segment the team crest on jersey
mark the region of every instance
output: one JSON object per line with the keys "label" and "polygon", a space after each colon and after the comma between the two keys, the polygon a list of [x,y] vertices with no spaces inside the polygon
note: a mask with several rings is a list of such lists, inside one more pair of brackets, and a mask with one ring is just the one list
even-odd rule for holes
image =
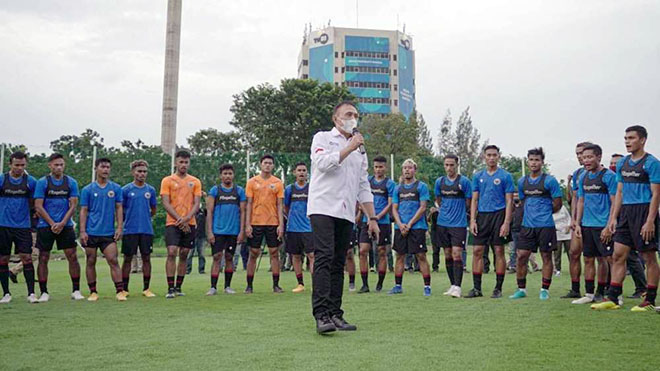
{"label": "team crest on jersey", "polygon": [[495,180],[493,181],[495,185],[499,185],[501,182],[502,181],[498,178],[495,178],[497,179],[493,179]]}
{"label": "team crest on jersey", "polygon": [[275,185],[273,184],[271,184],[269,185],[270,189],[274,190],[275,189]]}
{"label": "team crest on jersey", "polygon": [[132,191],[130,194],[131,197],[134,197],[135,195],[134,191],[133,193]]}
{"label": "team crest on jersey", "polygon": [[193,182],[189,182],[188,185],[191,189],[194,185],[194,183]]}
{"label": "team crest on jersey", "polygon": [[146,199],[150,199],[151,198],[151,194],[150,192],[146,192],[144,195],[144,196]]}
{"label": "team crest on jersey", "polygon": [[107,194],[109,198],[114,198],[115,196],[115,192],[111,190],[107,193]]}
{"label": "team crest on jersey", "polygon": [[94,193],[94,197],[98,197],[98,193]]}

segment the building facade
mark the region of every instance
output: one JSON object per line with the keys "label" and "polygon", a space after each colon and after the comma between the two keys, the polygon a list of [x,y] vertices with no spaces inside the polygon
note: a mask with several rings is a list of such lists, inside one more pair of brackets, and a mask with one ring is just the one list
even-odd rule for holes
{"label": "building facade", "polygon": [[332,83],[338,86],[346,86],[358,99],[358,104],[361,114],[378,114],[401,113],[408,119],[415,106],[415,57],[411,37],[398,31],[329,27],[319,30],[306,32],[298,60],[298,77],[314,79],[324,83]]}

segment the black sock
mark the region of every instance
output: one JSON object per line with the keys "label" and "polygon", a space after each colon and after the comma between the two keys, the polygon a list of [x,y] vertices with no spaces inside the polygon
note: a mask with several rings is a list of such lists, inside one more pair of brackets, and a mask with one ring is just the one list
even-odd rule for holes
{"label": "black sock", "polygon": [[542,278],[542,289],[548,290],[551,284],[552,279],[550,278]]}
{"label": "black sock", "polygon": [[252,288],[253,287],[253,283],[254,277],[253,275],[247,275],[247,286],[248,288]]}
{"label": "black sock", "polygon": [[363,286],[367,286],[368,288],[368,271],[366,272],[361,272],[361,277]]}
{"label": "black sock", "polygon": [[577,281],[572,281],[571,287],[571,291],[578,292],[580,291],[580,284],[579,280]]}
{"label": "black sock", "polygon": [[300,274],[296,274],[296,278],[299,285],[304,285],[303,279],[303,275],[302,273]]}
{"label": "black sock", "polygon": [[273,286],[279,286],[279,281],[280,275],[278,274],[273,273],[272,276]]}
{"label": "black sock", "polygon": [[124,276],[126,277],[122,277],[123,285],[124,289],[127,291],[128,291],[129,283],[130,276]]}
{"label": "black sock", "polygon": [[[594,294],[594,286],[595,288],[594,280],[586,280],[585,278],[585,290],[587,294]],[[599,284],[599,289],[600,287],[600,282]]]}
{"label": "black sock", "polygon": [[423,275],[423,279],[425,287],[426,286],[430,286],[431,282],[431,276],[429,275]]}
{"label": "black sock", "polygon": [[463,271],[463,265],[462,260],[454,260],[453,263],[453,270],[454,276],[453,274],[454,280],[454,285],[459,287],[462,285]]}
{"label": "black sock", "polygon": [[607,282],[603,282],[599,281],[598,284],[596,293],[601,296],[603,297],[607,287]]}
{"label": "black sock", "polygon": [[0,282],[2,286],[3,292],[3,296],[10,293],[9,290],[9,269],[7,264],[2,264],[4,265],[0,265]]}
{"label": "black sock", "polygon": [[618,304],[618,297],[621,295],[622,291],[622,284],[612,282],[610,285],[607,296],[609,300],[610,300],[615,303]]}
{"label": "black sock", "polygon": [[455,280],[454,263],[453,259],[447,258],[446,257],[445,264],[445,265],[447,273],[450,283],[450,285],[454,286],[455,284]]}
{"label": "black sock", "polygon": [[219,276],[218,274],[212,274],[211,277],[211,287],[213,288],[217,288],[217,284]]}
{"label": "black sock", "polygon": [[230,269],[226,268],[224,274],[225,272],[225,278],[224,287],[226,288],[231,286],[231,282],[233,275],[233,269]]}
{"label": "black sock", "polygon": [[395,274],[395,284],[397,285],[401,285],[402,283],[402,277],[404,276],[397,274]]}
{"label": "black sock", "polygon": [[43,280],[39,280],[39,283],[40,291],[43,295],[43,293],[48,293],[47,285],[47,281]]}
{"label": "black sock", "polygon": [[501,291],[502,289],[503,284],[505,276],[505,274],[498,274],[500,273],[496,274],[496,289]]}
{"label": "black sock", "polygon": [[355,275],[353,274],[354,275],[349,275],[349,284],[354,284],[355,282]]}
{"label": "black sock", "polygon": [[77,277],[71,277],[72,285],[72,291],[79,291],[80,289],[80,278],[79,276]]}
{"label": "black sock", "polygon": [[150,278],[152,277],[144,275],[143,278],[143,291],[145,291],[149,289],[150,285]]}
{"label": "black sock", "polygon": [[123,282],[121,281],[117,281],[119,282],[114,282],[115,287],[116,289],[116,293],[122,292],[123,290]]}
{"label": "black sock", "polygon": [[657,286],[647,285],[646,300],[649,303],[655,306],[655,301],[657,294]]}
{"label": "black sock", "polygon": [[384,280],[386,276],[386,271],[384,270],[378,272],[378,280],[377,285],[378,287],[382,287]]}
{"label": "black sock", "polygon": [[478,272],[480,273],[473,273],[473,285],[475,290],[481,291],[482,277],[482,273]]}
{"label": "black sock", "polygon": [[168,289],[170,289],[170,290],[174,288],[174,276],[167,276],[167,279]]}
{"label": "black sock", "polygon": [[176,278],[176,283],[175,288],[178,290],[180,290],[182,286],[185,276],[186,275],[178,275]]}
{"label": "black sock", "polygon": [[517,280],[517,284],[519,289],[525,289],[526,287],[526,278],[518,278]]}
{"label": "black sock", "polygon": [[90,293],[97,293],[96,282],[94,281],[92,282],[88,282],[88,286],[90,291]]}
{"label": "black sock", "polygon": [[33,263],[28,263],[30,264],[24,264],[24,271],[23,271],[28,293],[28,295],[33,294],[34,294],[34,267]]}

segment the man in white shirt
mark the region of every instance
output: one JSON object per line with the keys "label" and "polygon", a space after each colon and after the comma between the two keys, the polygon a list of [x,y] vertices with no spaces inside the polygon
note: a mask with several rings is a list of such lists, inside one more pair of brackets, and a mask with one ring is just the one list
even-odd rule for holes
{"label": "man in white shirt", "polygon": [[563,205],[559,211],[553,214],[553,218],[556,226],[557,246],[557,250],[553,252],[555,272],[554,273],[555,276],[561,276],[562,251],[565,251],[568,257],[570,251],[571,229],[571,224],[572,222],[571,215],[567,208]]}
{"label": "man in white shirt", "polygon": [[335,106],[332,117],[335,127],[330,131],[319,132],[314,136],[311,148],[311,178],[307,214],[310,218],[312,227],[315,254],[312,301],[313,313],[316,320],[317,333],[321,334],[337,330],[344,331],[357,330],[356,326],[349,324],[344,320],[341,308],[343,287],[343,270],[356,212],[356,201],[360,203],[369,220],[367,224],[370,235],[377,240],[379,235],[379,230],[373,204],[373,197],[367,175],[367,157],[359,148],[365,143],[363,137],[358,133],[353,134],[359,115],[354,104],[350,102],[343,102]]}

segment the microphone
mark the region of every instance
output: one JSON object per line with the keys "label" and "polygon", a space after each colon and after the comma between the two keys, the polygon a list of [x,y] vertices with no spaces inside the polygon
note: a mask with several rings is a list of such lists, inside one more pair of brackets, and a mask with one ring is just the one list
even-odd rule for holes
{"label": "microphone", "polygon": [[[365,154],[366,152],[363,144],[362,143],[359,147],[359,150],[360,154]],[[353,135],[358,134],[359,134],[359,130],[357,128],[353,128],[352,133]]]}

